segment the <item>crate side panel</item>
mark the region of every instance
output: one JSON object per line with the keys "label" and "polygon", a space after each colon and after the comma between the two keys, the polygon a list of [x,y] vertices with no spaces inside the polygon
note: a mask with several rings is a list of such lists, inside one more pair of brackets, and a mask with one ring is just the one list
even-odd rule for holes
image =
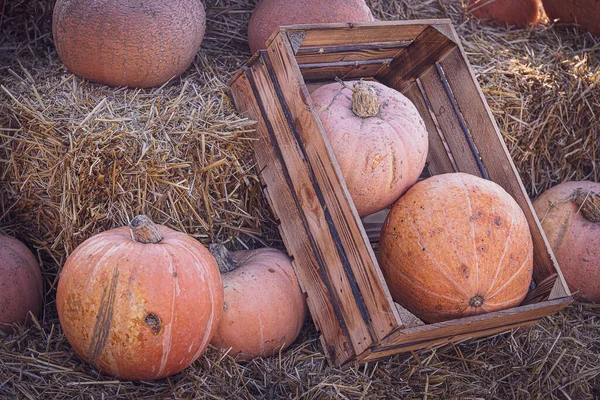
{"label": "crate side panel", "polygon": [[305,81],[333,81],[336,77],[342,79],[365,78],[373,78],[381,69],[386,67],[391,59],[385,60],[374,60],[374,62],[347,62],[333,63],[311,64],[303,64],[299,66]]}
{"label": "crate side panel", "polygon": [[315,180],[320,189],[323,205],[331,217],[332,223],[329,228],[337,232],[342,245],[340,251],[347,256],[349,275],[354,275],[360,295],[366,306],[377,341],[382,339],[401,322],[382,274],[377,264],[372,248],[345,186],[341,172],[325,136],[323,128],[313,106],[300,71],[293,58],[290,45],[285,36],[280,34],[266,51],[281,89],[281,94],[290,108],[290,118],[294,122],[299,141],[313,170]]}
{"label": "crate side panel", "polygon": [[561,272],[554,266],[557,265],[551,249],[539,223],[527,194],[490,110],[461,49],[457,48],[444,59],[439,62],[448,77],[449,85],[451,89],[468,128],[473,133],[472,138],[485,165],[489,178],[503,187],[519,204],[528,220],[534,244],[534,277],[536,282],[540,282],[556,273],[560,284],[564,289],[562,295],[568,296],[569,292]]}
{"label": "crate side panel", "polygon": [[300,48],[296,54],[296,60],[299,65],[307,64],[358,61],[362,61],[386,59],[392,59],[398,55],[403,49],[411,43],[411,41],[390,41],[388,42],[378,42],[349,45],[336,45],[326,46],[306,47]]}
{"label": "crate side panel", "polygon": [[[260,109],[255,93],[247,76],[248,72],[239,76],[231,85],[231,92],[237,109],[257,121],[254,146],[255,156],[263,183],[266,184],[269,201],[278,219],[282,216],[280,230],[288,251],[294,260],[295,271],[302,286],[308,293],[307,301],[313,319],[323,337],[327,339],[328,345],[324,348],[333,361],[339,363],[352,359],[355,355],[350,344],[349,334],[341,313],[340,306],[332,301],[329,284],[322,268],[318,263],[310,246],[309,238],[310,234],[297,208],[289,205],[295,204],[290,182],[285,179],[284,167],[271,142],[273,134],[268,116]],[[283,232],[295,232],[292,236]]]}
{"label": "crate side panel", "polygon": [[552,314],[566,307],[573,301],[571,297],[564,298],[493,312],[475,316],[441,322],[397,331],[384,340],[380,345],[372,348],[372,352],[385,351],[392,351],[420,343],[425,345],[429,342],[452,337],[504,326],[517,324],[538,319]]}
{"label": "crate side panel", "polygon": [[[329,283],[330,295],[334,303],[339,304],[342,317],[346,324],[353,347],[358,354],[378,340],[372,331],[363,299],[357,293],[357,282],[347,273],[348,261],[345,254],[341,250],[341,238],[335,236],[335,230],[330,228],[333,220],[330,214],[325,208],[320,199],[323,190],[315,178],[314,166],[309,165],[302,143],[299,143],[294,132],[296,128],[290,125],[286,113],[287,105],[280,102],[279,91],[275,86],[264,62],[266,57],[259,57],[250,68],[258,89],[258,100],[262,104],[272,126],[273,134],[270,144],[278,151],[280,161],[289,175],[289,183],[294,202],[285,204],[290,208],[295,206],[306,226],[308,237],[318,265],[325,266],[322,270]],[[296,235],[295,231],[284,230],[288,243],[294,239],[289,236]],[[280,215],[282,220],[289,217]],[[272,198],[273,203],[280,199]],[[273,186],[268,186],[271,191]]]}

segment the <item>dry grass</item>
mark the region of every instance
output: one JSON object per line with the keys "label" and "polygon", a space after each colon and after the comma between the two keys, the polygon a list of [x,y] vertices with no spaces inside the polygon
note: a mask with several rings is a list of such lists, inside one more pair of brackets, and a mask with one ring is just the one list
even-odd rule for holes
{"label": "dry grass", "polygon": [[[211,350],[181,374],[155,382],[121,382],[99,374],[76,358],[58,325],[53,298],[57,274],[70,250],[95,232],[125,223],[137,213],[146,212],[158,221],[192,234],[206,244],[219,240],[235,246],[281,245],[269,210],[264,201],[252,162],[248,121],[236,115],[225,95],[227,78],[250,56],[246,41],[246,26],[255,0],[208,0],[209,29],[202,49],[188,73],[161,88],[150,90],[113,89],[91,84],[68,74],[55,54],[50,33],[51,0],[8,0],[0,27],[0,226],[35,248],[43,265],[47,294],[44,314],[30,328],[0,340],[0,398],[107,399],[278,398],[377,398],[600,399],[600,307],[577,304],[532,328],[405,355],[343,371],[327,366],[313,325],[308,323],[294,346],[279,357],[242,364]],[[452,18],[531,197],[565,179],[598,179],[596,165],[600,158],[598,146],[599,39],[570,27],[544,27],[516,31],[490,27],[468,17],[460,1],[372,0],[368,1],[379,19]]]}

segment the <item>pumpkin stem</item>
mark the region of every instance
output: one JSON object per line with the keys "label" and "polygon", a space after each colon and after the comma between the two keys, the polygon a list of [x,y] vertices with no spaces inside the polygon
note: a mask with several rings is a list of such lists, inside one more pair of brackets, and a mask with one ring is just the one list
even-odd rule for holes
{"label": "pumpkin stem", "polygon": [[224,245],[220,244],[209,244],[209,250],[215,259],[219,268],[219,271],[223,274],[230,272],[238,268],[238,266],[233,260],[231,253]]}
{"label": "pumpkin stem", "polygon": [[374,89],[366,82],[361,79],[359,82],[354,85],[354,88],[350,88],[340,79],[336,77],[336,81],[346,88],[353,92],[352,99],[352,109],[355,115],[362,118],[366,118],[375,116],[379,113],[380,105],[377,95]]}
{"label": "pumpkin stem", "polygon": [[156,244],[160,242],[163,238],[162,234],[156,225],[151,219],[144,215],[138,215],[132,219],[129,225],[131,236],[134,241],[139,243],[148,244]]}
{"label": "pumpkin stem", "polygon": [[470,307],[480,307],[483,305],[484,301],[483,297],[480,295],[476,295],[470,299],[469,304]]}
{"label": "pumpkin stem", "polygon": [[590,190],[586,190],[581,188],[577,188],[574,193],[574,200],[578,206],[585,219],[591,222],[600,222],[600,194],[594,192]]}

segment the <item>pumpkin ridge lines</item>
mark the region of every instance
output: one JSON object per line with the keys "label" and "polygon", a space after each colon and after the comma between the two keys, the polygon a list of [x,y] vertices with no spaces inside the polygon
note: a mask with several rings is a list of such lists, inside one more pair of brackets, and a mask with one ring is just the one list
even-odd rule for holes
{"label": "pumpkin ridge lines", "polygon": [[[456,235],[450,235],[452,238],[452,242],[455,250],[455,254],[456,254],[460,263],[466,265],[466,264],[462,256],[463,255],[460,255],[458,251],[458,247],[456,239]],[[445,219],[445,226],[449,226],[449,222],[446,207],[442,207],[442,211]]]}
{"label": "pumpkin ridge lines", "polygon": [[[175,300],[177,293],[175,289],[176,281],[177,277],[173,276],[173,272],[177,273],[172,262],[173,256],[171,252],[164,246],[160,246],[162,252],[165,253],[169,260],[169,271],[171,275],[172,279],[171,313],[171,317],[169,323],[163,323],[164,330],[163,345],[163,353],[161,357],[161,363],[158,374],[156,375],[156,379],[163,374],[165,369],[172,346],[172,336],[171,334],[173,322],[175,314]],[[165,352],[165,341],[168,345],[168,346]]]}
{"label": "pumpkin ridge lines", "polygon": [[[476,280],[476,294],[480,293],[480,273],[479,258],[477,252],[477,246],[475,242],[475,232],[474,223],[469,217],[469,224],[471,231],[471,237],[473,245],[473,253],[475,258],[476,270],[477,277]],[[473,210],[471,201],[468,194],[468,190],[466,187],[466,183],[460,178],[461,186],[462,190],[465,196],[468,207],[470,211],[470,215],[473,215]]]}
{"label": "pumpkin ridge lines", "polygon": [[497,290],[491,295],[487,299],[492,299],[496,296],[507,286],[519,275],[523,267],[526,266],[530,256],[530,252],[528,252],[527,255],[521,265],[509,279]]}
{"label": "pumpkin ridge lines", "polygon": [[[512,206],[511,215],[511,222],[508,234],[505,240],[505,244],[503,252],[498,264],[495,275],[491,283],[486,291],[486,294],[492,291],[499,275],[500,271],[502,267],[502,263],[508,249],[512,233],[513,233],[514,215],[514,211],[515,203],[511,202],[511,208]],[[483,296],[488,300],[487,299],[486,295]]]}
{"label": "pumpkin ridge lines", "polygon": [[[210,300],[211,307],[211,311],[209,319],[207,323],[209,327],[213,326],[213,320],[215,319],[215,315],[218,315],[215,306],[214,295],[210,284],[206,284]],[[217,328],[216,324],[213,329],[206,329],[202,340],[201,345],[198,349],[193,358],[194,361],[201,355],[208,344],[211,338],[210,334],[213,330]],[[203,264],[193,252],[189,250],[186,246],[182,246],[181,244],[177,244],[177,247],[183,249],[190,254],[197,263],[201,265]],[[199,268],[196,268],[200,275],[203,275],[203,271]]]}
{"label": "pumpkin ridge lines", "polygon": [[116,298],[116,289],[118,284],[119,270],[118,263],[113,269],[113,273],[107,293],[107,287],[105,287],[100,301],[99,309],[97,314],[91,341],[88,348],[88,352],[90,359],[90,363],[96,366],[99,359],[106,346],[112,323],[112,319],[114,310],[114,306]]}
{"label": "pumpkin ridge lines", "polygon": [[423,240],[423,236],[416,226],[413,218],[408,208],[406,208],[407,217],[410,219],[411,226],[417,234],[418,240],[421,247],[425,249],[425,252],[433,263],[438,271],[442,273],[454,287],[457,291],[467,298],[472,297],[468,295],[468,291],[460,284],[449,274],[442,268],[426,246]]}

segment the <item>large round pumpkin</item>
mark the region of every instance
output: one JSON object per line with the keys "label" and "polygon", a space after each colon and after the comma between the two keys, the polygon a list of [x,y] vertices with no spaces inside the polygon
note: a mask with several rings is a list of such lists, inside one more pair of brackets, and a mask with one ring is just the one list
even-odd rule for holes
{"label": "large round pumpkin", "polygon": [[417,181],[425,165],[428,149],[428,135],[424,122],[415,106],[402,93],[376,82],[363,82],[352,81],[344,83],[345,88],[339,83],[333,83],[322,86],[310,94],[355,206],[360,216],[371,214],[389,206]]}
{"label": "large round pumpkin", "polygon": [[92,237],[80,245],[68,258],[63,268],[58,285],[56,302],[61,325],[68,340],[77,354],[100,370],[121,379],[136,380],[158,379],[178,372],[187,367],[205,351],[217,327],[223,305],[223,288],[216,262],[208,250],[200,243],[188,235],[160,225],[154,225],[147,217],[139,216],[131,221],[130,226],[109,230]]}
{"label": "large round pumpkin", "polygon": [[470,0],[468,7],[469,12],[478,18],[487,20],[496,25],[504,26],[509,25],[513,25],[517,27],[524,28],[539,22],[542,7],[541,0]]}
{"label": "large round pumpkin", "polygon": [[22,324],[26,322],[30,312],[36,317],[42,308],[43,291],[43,285],[41,272],[35,257],[25,245],[16,239],[5,235],[0,235],[0,330],[10,334],[14,330],[12,324]]}
{"label": "large round pumpkin", "polygon": [[517,306],[525,298],[532,277],[533,255],[533,246],[528,224],[524,214],[514,199],[496,183],[463,173],[453,173],[434,176],[416,184],[394,204],[382,228],[378,256],[383,273],[395,300],[425,322],[433,323]]}
{"label": "large round pumpkin", "polygon": [[211,344],[219,349],[230,350],[230,354],[246,360],[258,357],[269,357],[285,349],[295,341],[303,325],[307,311],[306,301],[294,272],[290,258],[280,250],[268,248],[232,252],[229,259],[227,249],[219,245],[211,249],[224,273],[222,277],[225,297],[223,315]]}
{"label": "large round pumpkin", "polygon": [[260,0],[252,14],[248,28],[248,39],[250,48],[253,53],[266,47],[266,42],[279,26],[299,24],[312,24],[374,21],[373,15],[364,0]]}
{"label": "large round pumpkin", "polygon": [[569,287],[575,296],[585,301],[600,302],[600,183],[585,181],[572,181],[560,184],[545,191],[534,203],[534,208],[557,259]]}
{"label": "large round pumpkin", "polygon": [[185,71],[193,60],[200,46],[204,36],[206,20],[203,2],[199,0],[146,0],[142,1],[128,0],[99,2],[87,0],[58,0],[55,5],[53,19],[53,35],[58,54],[69,71],[91,81],[113,86],[150,87],[160,85]]}
{"label": "large round pumpkin", "polygon": [[595,35],[600,36],[600,1],[596,0],[543,0],[543,6],[549,18],[553,20],[557,18],[559,23],[576,23],[582,28],[589,31]]}

